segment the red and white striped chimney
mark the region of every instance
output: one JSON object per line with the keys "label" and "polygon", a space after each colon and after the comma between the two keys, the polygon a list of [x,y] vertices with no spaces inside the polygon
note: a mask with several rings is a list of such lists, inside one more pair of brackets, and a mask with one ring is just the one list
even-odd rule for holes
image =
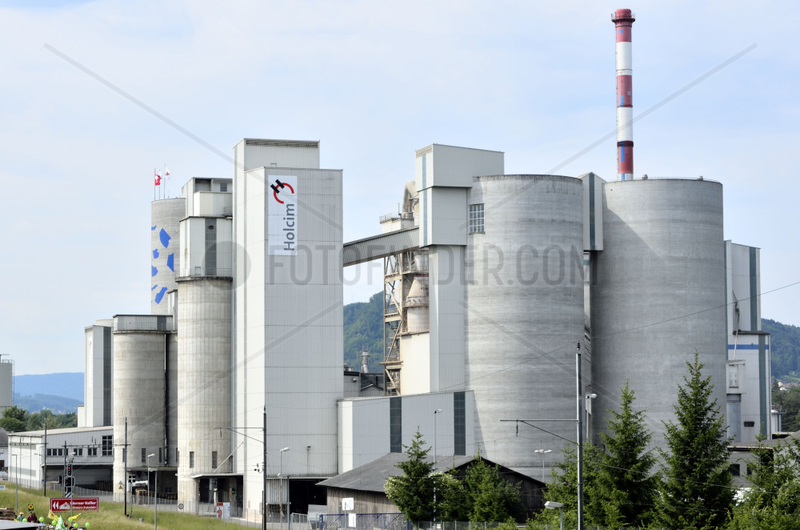
{"label": "red and white striped chimney", "polygon": [[619,180],[633,180],[633,145],[632,122],[633,115],[632,104],[632,71],[631,30],[635,17],[630,9],[617,9],[611,18],[615,24],[616,42],[617,105],[617,138],[618,160],[618,174]]}

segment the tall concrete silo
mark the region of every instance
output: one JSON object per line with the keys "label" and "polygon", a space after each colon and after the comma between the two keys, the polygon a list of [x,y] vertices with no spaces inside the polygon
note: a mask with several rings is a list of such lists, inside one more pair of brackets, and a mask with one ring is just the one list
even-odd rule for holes
{"label": "tall concrete silo", "polygon": [[[177,340],[171,316],[151,315],[116,315],[113,320],[113,374],[114,441],[119,445],[125,442],[125,424],[127,420],[127,467],[130,475],[142,479],[146,477],[148,468],[160,467],[159,480],[159,491],[175,487],[175,445],[177,434],[177,422],[175,417]],[[126,482],[122,447],[114,452],[114,483]]]}
{"label": "tall concrete silo", "polygon": [[179,236],[179,223],[185,215],[186,207],[186,200],[181,198],[154,200],[151,205],[151,314],[168,315],[167,293],[178,288],[175,279],[180,267]]}
{"label": "tall concrete silo", "polygon": [[[180,302],[178,310],[178,324],[180,331],[178,335],[178,401],[180,405],[178,416],[178,445],[181,457],[178,463],[178,498],[191,506],[199,500],[200,490],[205,494],[208,486],[192,477],[202,475],[206,480],[219,473],[230,473],[232,462],[227,459],[231,452],[230,436],[231,418],[231,279],[215,278],[180,280]],[[231,488],[220,485],[218,490],[227,492]]]}
{"label": "tall concrete silo", "polygon": [[[569,440],[575,440],[575,422],[576,408],[576,345],[584,336],[583,236],[582,182],[576,178],[548,175],[504,175],[477,177],[469,197],[470,217],[466,267],[467,289],[467,389],[475,392],[477,430],[481,451],[489,459],[535,477],[561,458],[559,450],[569,442],[541,430],[523,425],[516,426],[500,420],[532,419],[561,421],[539,421],[534,425]],[[584,382],[590,383],[590,361],[585,357],[583,365]],[[553,451],[543,454],[533,453],[536,448]]]}
{"label": "tall concrete silo", "polygon": [[704,374],[712,376],[715,397],[724,414],[725,399],[726,328],[723,226],[723,192],[721,183],[702,180],[651,179],[609,182],[604,185],[604,250],[592,256],[592,304],[593,390],[598,396],[594,405],[594,433],[606,427],[606,409],[618,409],[620,390],[628,379],[636,394],[635,406],[646,411],[649,428],[655,432],[654,445],[663,444],[663,422],[673,419],[678,385],[687,373],[686,361],[691,361],[696,349],[705,365]]}
{"label": "tall concrete silo", "polygon": [[183,188],[189,216],[180,223],[180,253],[184,259],[182,269],[177,279],[179,287],[178,322],[178,433],[177,446],[181,456],[178,462],[178,500],[186,505],[187,512],[196,510],[199,502],[233,502],[232,507],[239,508],[232,491],[241,489],[230,474],[232,470],[231,449],[231,381],[233,370],[231,363],[232,296],[232,254],[231,179],[193,178]]}

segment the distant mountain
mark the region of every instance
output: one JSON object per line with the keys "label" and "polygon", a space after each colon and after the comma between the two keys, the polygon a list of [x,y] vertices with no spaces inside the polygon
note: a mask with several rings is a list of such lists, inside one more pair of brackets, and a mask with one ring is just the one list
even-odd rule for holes
{"label": "distant mountain", "polygon": [[[20,375],[14,377],[14,392],[21,398],[36,396],[37,394],[41,394],[49,396],[62,396],[70,400],[74,400],[78,402],[77,404],[82,404],[84,397],[84,374],[81,372],[71,372],[67,373],[38,374],[34,375]],[[14,404],[18,404],[15,396]],[[32,409],[28,412],[35,412]]]}
{"label": "distant mountain", "polygon": [[21,396],[15,393],[13,399],[13,404],[27,411],[32,414],[47,409],[56,414],[77,413],[77,407],[83,403],[83,399],[77,400],[61,396],[54,395],[36,394],[33,396]]}
{"label": "distant mountain", "polygon": [[344,335],[344,363],[356,370],[360,370],[361,360],[361,352],[365,350],[370,353],[369,367],[371,372],[379,372],[383,370],[378,363],[382,361],[384,352],[383,291],[372,296],[368,302],[351,303],[344,306],[343,313]]}
{"label": "distant mountain", "polygon": [[768,319],[762,319],[762,329],[771,334],[770,341],[771,355],[772,361],[771,365],[773,377],[780,379],[789,377],[794,378],[800,378],[800,327],[784,324]]}

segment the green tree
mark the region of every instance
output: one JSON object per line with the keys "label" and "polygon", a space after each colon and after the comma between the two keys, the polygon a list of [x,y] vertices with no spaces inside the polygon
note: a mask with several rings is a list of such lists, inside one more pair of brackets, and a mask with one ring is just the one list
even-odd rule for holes
{"label": "green tree", "polygon": [[658,511],[657,517],[658,523],[667,528],[695,529],[717,528],[724,524],[730,512],[734,496],[728,464],[727,440],[724,420],[716,400],[712,400],[713,385],[710,377],[702,377],[703,364],[699,362],[699,355],[696,350],[694,363],[687,363],[689,375],[678,389],[678,404],[674,407],[677,423],[665,422],[667,451],[660,451],[665,464],[656,504]]}
{"label": "green tree", "polygon": [[27,421],[27,430],[43,430],[45,426],[49,429],[54,429],[62,426],[58,416],[48,409],[44,409],[39,412],[30,414]]}
{"label": "green tree", "polygon": [[753,473],[750,477],[751,486],[742,503],[733,509],[733,516],[728,527],[731,530],[785,530],[800,528],[800,439],[794,438],[769,447],[760,445],[752,451],[753,457],[748,463],[748,470]]}
{"label": "green tree", "polygon": [[651,471],[655,463],[655,456],[646,449],[651,439],[651,433],[647,430],[644,418],[645,412],[641,410],[634,412],[633,405],[635,393],[627,383],[621,392],[620,411],[609,411],[611,416],[608,420],[608,434],[604,433],[599,434],[606,451],[600,455],[600,463],[593,489],[592,511],[597,511],[596,518],[603,518],[606,526],[614,527],[618,525],[642,527],[648,524],[651,519],[657,483]]}
{"label": "green tree", "polygon": [[[577,460],[576,447],[568,447],[562,450],[563,459],[553,467],[551,481],[548,485],[545,495],[546,500],[563,503],[564,521],[565,528],[575,527],[577,523]],[[596,479],[601,460],[601,451],[590,443],[584,443],[583,448],[583,490],[584,522],[591,525],[604,525],[606,520],[605,511],[599,502],[595,502]],[[560,510],[544,510],[534,518],[535,524],[559,527]]]}
{"label": "green tree", "polygon": [[390,501],[416,525],[421,521],[430,521],[434,519],[434,485],[436,489],[436,520],[451,521],[504,522],[510,519],[523,520],[523,510],[519,486],[504,479],[498,466],[490,464],[478,456],[465,470],[453,470],[433,474],[433,463],[427,458],[431,448],[425,448],[421,433],[417,430],[410,446],[406,446],[407,459],[396,466],[403,471],[402,475],[391,477],[387,480],[384,489]]}
{"label": "green tree", "polygon": [[444,521],[465,521],[469,519],[470,504],[469,504],[463,481],[457,477],[455,471],[448,472],[439,474],[437,485],[437,504],[436,509],[437,519]]}
{"label": "green tree", "polygon": [[489,464],[478,455],[477,459],[467,468],[464,480],[464,488],[469,506],[468,516],[471,522],[502,522],[511,518],[520,522],[523,518],[523,512],[519,484],[513,484],[502,477],[498,466]]}
{"label": "green tree", "polygon": [[800,429],[800,386],[795,386],[785,390],[780,390],[773,387],[772,398],[774,408],[780,412],[782,425],[781,430],[785,432],[794,432]]}
{"label": "green tree", "polygon": [[385,491],[389,500],[395,504],[408,520],[412,521],[415,525],[421,521],[428,521],[433,519],[433,500],[434,482],[431,476],[433,469],[433,463],[427,459],[431,448],[424,448],[424,442],[418,429],[410,446],[405,446],[407,459],[396,466],[403,471],[402,475],[390,477],[385,484]]}
{"label": "green tree", "polygon": [[2,418],[0,418],[0,428],[4,429],[8,432],[18,432],[26,430],[28,415],[27,411],[14,405],[14,406],[5,409],[2,414]]}

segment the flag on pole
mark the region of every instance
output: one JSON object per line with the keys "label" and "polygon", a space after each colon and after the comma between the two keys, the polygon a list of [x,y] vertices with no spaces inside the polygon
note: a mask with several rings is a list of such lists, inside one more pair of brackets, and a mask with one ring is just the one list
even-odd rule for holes
{"label": "flag on pole", "polygon": [[154,169],[154,184],[155,186],[159,186],[161,183],[161,176],[158,172],[157,169]]}
{"label": "flag on pole", "polygon": [[167,178],[170,177],[171,174],[168,168],[165,165],[165,175]]}

